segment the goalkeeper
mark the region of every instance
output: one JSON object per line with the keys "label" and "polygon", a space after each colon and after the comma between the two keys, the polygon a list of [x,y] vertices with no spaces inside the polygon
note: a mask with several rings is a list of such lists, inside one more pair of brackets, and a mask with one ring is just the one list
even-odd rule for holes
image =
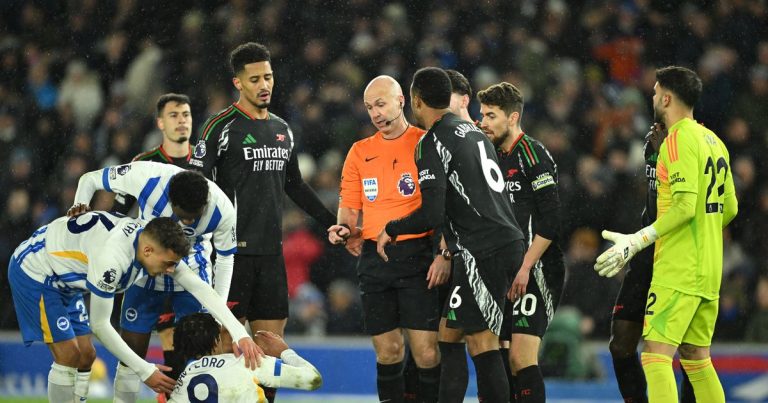
{"label": "goalkeeper", "polygon": [[645,346],[641,358],[648,385],[649,402],[677,402],[677,391],[672,366],[672,358],[676,351],[680,352],[682,365],[690,379],[697,401],[725,402],[724,392],[710,359],[710,346],[717,314],[722,268],[722,230],[736,215],[738,209],[727,150],[721,140],[711,131],[693,120],[693,108],[701,93],[701,80],[692,70],[672,66],[656,70],[657,83],[654,87],[653,105],[656,121],[665,123],[669,134],[661,146],[657,163],[657,221],[635,233],[627,235],[604,231],[603,238],[616,243],[597,258],[595,269],[602,276],[614,276],[637,252],[655,243],[653,273],[647,301],[643,331]]}

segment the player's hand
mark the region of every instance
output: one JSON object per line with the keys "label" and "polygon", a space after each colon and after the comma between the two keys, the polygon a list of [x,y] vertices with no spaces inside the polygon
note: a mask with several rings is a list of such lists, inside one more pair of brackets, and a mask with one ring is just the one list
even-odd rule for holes
{"label": "player's hand", "polygon": [[614,245],[600,255],[597,259],[594,268],[600,276],[609,277],[613,277],[630,261],[635,254],[655,241],[657,237],[656,233],[651,225],[633,234],[625,234],[617,233],[605,230],[602,233],[603,238],[614,243]]}
{"label": "player's hand", "polygon": [[83,214],[87,212],[91,211],[91,209],[89,205],[82,203],[77,203],[72,206],[66,213],[67,217],[75,217]]}
{"label": "player's hand", "polygon": [[507,296],[511,301],[515,301],[516,299],[520,298],[526,294],[527,286],[529,280],[531,268],[521,267],[518,271],[516,275],[512,285],[508,291]]}
{"label": "player's hand", "polygon": [[263,350],[249,337],[242,337],[237,343],[233,343],[233,352],[236,357],[240,357],[241,353],[245,358],[245,365],[252,370],[254,370],[261,365],[261,358],[264,354]]}
{"label": "player's hand", "polygon": [[172,368],[160,364],[156,364],[157,370],[148,378],[144,382],[149,388],[158,393],[171,393],[177,382],[172,378],[162,373],[161,371],[167,372],[172,370]]}
{"label": "player's hand", "polygon": [[355,229],[358,231],[353,231],[353,234],[347,240],[345,247],[349,253],[356,257],[360,255],[364,241],[362,237],[362,231],[358,228]]}
{"label": "player's hand", "polygon": [[660,149],[661,145],[667,134],[667,131],[664,124],[656,122],[651,126],[650,130],[647,135],[650,143],[654,150],[658,152]]}
{"label": "player's hand", "polygon": [[327,229],[329,242],[334,245],[341,245],[346,243],[348,238],[351,236],[351,232],[350,228],[345,225],[333,225]]}
{"label": "player's hand", "polygon": [[259,330],[253,335],[254,340],[259,347],[263,350],[266,355],[279,358],[282,352],[289,348],[289,347],[282,337],[272,332],[263,330]]}
{"label": "player's hand", "polygon": [[438,254],[435,258],[429,268],[426,279],[428,282],[428,289],[444,284],[450,278],[451,270],[451,261]]}
{"label": "player's hand", "polygon": [[380,233],[377,238],[377,251],[384,261],[388,261],[388,258],[385,252],[384,247],[389,243],[395,244],[395,240],[386,233],[385,227]]}

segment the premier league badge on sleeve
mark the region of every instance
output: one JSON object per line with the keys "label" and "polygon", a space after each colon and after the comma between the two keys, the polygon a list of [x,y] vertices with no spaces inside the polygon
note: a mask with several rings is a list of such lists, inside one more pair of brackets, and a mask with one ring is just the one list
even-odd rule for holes
{"label": "premier league badge on sleeve", "polygon": [[194,154],[193,152],[194,157],[199,159],[205,157],[206,153],[206,145],[205,141],[201,139],[197,144],[194,149]]}
{"label": "premier league badge on sleeve", "polygon": [[401,195],[408,197],[412,196],[415,192],[416,186],[415,182],[413,178],[409,172],[404,172],[398,182],[398,190]]}
{"label": "premier league badge on sleeve", "polygon": [[363,182],[363,190],[366,197],[371,203],[376,200],[378,193],[378,183],[377,178],[364,178],[362,182]]}

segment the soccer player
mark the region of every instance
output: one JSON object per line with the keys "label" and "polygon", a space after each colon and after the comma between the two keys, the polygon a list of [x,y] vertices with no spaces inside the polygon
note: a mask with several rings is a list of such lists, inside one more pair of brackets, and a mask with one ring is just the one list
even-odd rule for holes
{"label": "soccer player", "polygon": [[[416,181],[418,171],[413,157],[415,146],[425,131],[409,124],[403,112],[405,99],[400,85],[390,76],[380,76],[373,79],[365,89],[363,100],[372,123],[379,130],[374,135],[353,144],[346,158],[342,174],[338,223],[328,229],[329,241],[338,244],[351,235],[349,240],[364,239],[357,268],[362,296],[364,325],[366,332],[371,335],[377,359],[377,383],[379,399],[383,401],[401,401],[404,397],[403,361],[405,356],[403,330],[407,333],[410,349],[416,362],[419,383],[418,392],[420,401],[437,402],[440,372],[437,339],[440,305],[436,286],[445,282],[450,274],[449,265],[431,265],[434,259],[431,233],[427,231],[403,234],[398,244],[390,247],[388,254],[393,258],[386,263],[377,253],[375,239],[386,223],[410,213],[421,205],[421,193]],[[362,231],[355,228],[362,211]],[[438,261],[450,262],[445,256],[439,254]]]}
{"label": "soccer player", "polygon": [[663,122],[669,133],[660,148],[657,164],[657,219],[650,225],[633,234],[628,235],[604,231],[603,238],[616,243],[597,258],[595,269],[602,276],[613,276],[639,251],[655,243],[653,271],[645,312],[643,334],[645,345],[641,358],[648,385],[648,401],[653,402],[676,402],[678,397],[671,363],[676,350],[680,353],[681,363],[691,382],[697,401],[724,402],[724,392],[711,362],[709,349],[717,316],[719,292],[722,274],[722,230],[737,214],[738,208],[729,162],[729,154],[721,140],[711,131],[693,120],[693,108],[701,93],[702,84],[696,73],[683,67],[671,66],[657,70],[653,101],[655,121]]}
{"label": "soccer player", "polygon": [[224,401],[234,403],[265,403],[266,399],[261,385],[277,388],[282,387],[307,390],[317,390],[322,384],[322,378],[317,369],[288,347],[282,338],[270,332],[260,331],[254,335],[254,339],[267,355],[261,359],[261,365],[254,370],[243,365],[242,359],[232,354],[231,335],[217,323],[213,316],[207,313],[196,313],[185,317],[178,322],[174,338],[174,343],[188,365],[181,375],[171,395],[170,402]]}
{"label": "soccer player", "polygon": [[[139,201],[139,218],[145,220],[157,217],[170,217],[179,221],[192,246],[189,256],[183,256],[182,264],[191,268],[205,282],[209,284],[213,281],[216,292],[226,301],[232,276],[233,254],[237,250],[235,237],[236,219],[234,208],[224,193],[213,183],[207,180],[198,172],[185,170],[170,164],[141,161],[85,173],[80,179],[75,197],[75,204],[68,213],[69,217],[88,209],[88,205],[96,189],[130,195]],[[121,318],[121,335],[136,353],[143,356],[147,351],[152,328],[157,321],[166,298],[172,295],[174,310],[178,318],[191,313],[200,312],[202,305],[169,276],[139,280],[136,285],[127,290],[123,300]],[[139,383],[135,373],[123,365],[118,365],[118,371],[115,381],[115,390],[136,395]],[[216,251],[216,266],[212,273],[210,261],[211,233]]]}
{"label": "soccer player", "polygon": [[[39,340],[47,344],[55,358],[48,379],[48,397],[51,402],[86,401],[91,367],[96,355],[90,336],[90,331],[122,362],[129,366],[145,384],[157,392],[170,392],[176,382],[160,372],[170,368],[146,362],[129,348],[110,324],[114,293],[123,291],[140,278],[167,274],[180,283],[231,331],[249,366],[255,366],[256,354],[262,353],[213,290],[186,267],[176,265],[189,252],[189,244],[181,228],[171,218],[156,218],[143,226],[138,220],[103,212],[91,212],[72,218],[62,217],[37,230],[14,251],[8,271],[15,309],[25,345]],[[91,292],[90,309],[86,310],[83,292]],[[117,393],[116,401],[122,401]]]}
{"label": "soccer player", "polygon": [[377,252],[388,261],[386,245],[395,241],[402,234],[419,233],[443,224],[443,234],[453,257],[452,290],[440,324],[439,337],[442,363],[439,402],[462,402],[466,384],[460,386],[453,371],[455,361],[464,360],[464,347],[460,342],[464,336],[476,368],[479,397],[485,401],[504,402],[509,401],[509,391],[502,357],[498,351],[505,299],[513,271],[520,267],[524,250],[523,235],[515,220],[492,144],[477,127],[449,112],[451,89],[450,78],[441,68],[428,67],[416,71],[411,88],[411,106],[418,124],[430,128],[418,144],[415,152],[423,205],[408,216],[389,222],[377,237]]}
{"label": "soccer player", "polygon": [[[168,93],[159,97],[156,104],[156,124],[163,136],[162,143],[157,147],[136,156],[132,161],[149,161],[172,164],[185,169],[191,169],[189,163],[191,156],[190,138],[192,125],[192,118],[189,98],[183,94]],[[176,380],[184,367],[184,361],[173,350],[173,330],[175,318],[172,293],[166,297],[157,321],[154,326],[161,341],[165,365],[174,369],[168,374]],[[135,204],[136,198],[130,195],[116,194],[113,210],[127,215]],[[141,354],[141,346],[131,345],[137,353]],[[125,335],[126,331],[121,328],[121,335]],[[205,250],[210,250],[210,246],[206,246]],[[129,345],[133,339],[128,338]],[[209,239],[203,242],[210,243]]]}
{"label": "soccer player", "polygon": [[521,224],[527,245],[527,250],[508,295],[513,304],[507,304],[504,330],[500,339],[511,342],[506,352],[510,363],[508,375],[510,386],[510,394],[520,402],[545,402],[545,385],[538,364],[538,357],[541,341],[558,305],[564,284],[565,270],[563,254],[558,242],[560,226],[560,207],[557,166],[546,148],[538,141],[524,133],[521,126],[524,103],[523,95],[513,84],[502,82],[477,93],[482,116],[481,127],[497,149],[500,167],[517,222]]}
{"label": "soccer player", "polygon": [[[324,206],[315,193],[302,179],[294,147],[294,135],[284,120],[268,111],[274,83],[274,77],[268,49],[261,44],[250,42],[239,46],[230,53],[230,63],[234,76],[232,81],[240,96],[237,102],[209,119],[203,126],[195,146],[191,163],[202,170],[205,175],[215,181],[237,206],[237,231],[238,251],[235,257],[235,270],[228,302],[233,312],[243,323],[248,319],[252,330],[268,330],[282,336],[288,315],[287,281],[282,249],[281,235],[284,194],[288,195],[296,204],[326,228],[336,224],[336,217]],[[267,396],[272,402],[274,390],[266,389]]]}

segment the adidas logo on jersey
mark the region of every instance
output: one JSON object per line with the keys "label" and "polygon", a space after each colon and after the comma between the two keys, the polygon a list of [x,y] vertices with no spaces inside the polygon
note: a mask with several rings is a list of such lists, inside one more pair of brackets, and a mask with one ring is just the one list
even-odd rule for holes
{"label": "adidas logo on jersey", "polygon": [[448,312],[447,316],[447,320],[457,321],[456,316],[455,311],[452,309]]}
{"label": "adidas logo on jersey", "polygon": [[516,327],[525,328],[529,328],[529,325],[527,319],[524,317],[523,317],[519,319],[515,324]]}
{"label": "adidas logo on jersey", "polygon": [[243,145],[256,144],[257,142],[255,138],[249,133],[250,134],[247,134],[245,138],[242,142]]}

